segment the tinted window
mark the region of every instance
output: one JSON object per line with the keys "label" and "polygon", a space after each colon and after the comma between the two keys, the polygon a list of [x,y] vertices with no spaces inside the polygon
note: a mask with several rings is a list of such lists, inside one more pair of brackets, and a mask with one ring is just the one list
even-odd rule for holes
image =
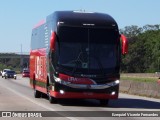
{"label": "tinted window", "polygon": [[118,65],[119,67],[119,43],[118,39],[119,35],[118,31],[114,30],[114,29],[94,28],[86,28],[66,27],[60,27],[58,31],[59,50],[56,52],[59,52],[58,57],[58,63],[64,67],[69,67],[72,69],[76,69],[80,71],[85,70],[89,71],[102,69],[106,70],[111,69],[115,69]]}
{"label": "tinted window", "polygon": [[14,71],[7,71],[7,73],[11,73],[14,74],[16,72]]}
{"label": "tinted window", "polygon": [[45,46],[45,34],[44,25],[42,25],[32,30],[31,43],[31,49],[35,49],[44,48]]}

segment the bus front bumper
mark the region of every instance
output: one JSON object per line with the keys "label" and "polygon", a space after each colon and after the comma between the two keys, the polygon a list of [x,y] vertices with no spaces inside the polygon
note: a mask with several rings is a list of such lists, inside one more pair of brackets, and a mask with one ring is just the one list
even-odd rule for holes
{"label": "bus front bumper", "polygon": [[71,99],[69,98],[78,99],[117,99],[118,97],[118,93],[112,92],[111,94],[105,93],[101,93],[87,92],[77,92],[79,93],[75,92],[66,92],[62,90],[60,92],[52,91],[50,91],[51,96],[52,96],[56,98],[66,98]]}

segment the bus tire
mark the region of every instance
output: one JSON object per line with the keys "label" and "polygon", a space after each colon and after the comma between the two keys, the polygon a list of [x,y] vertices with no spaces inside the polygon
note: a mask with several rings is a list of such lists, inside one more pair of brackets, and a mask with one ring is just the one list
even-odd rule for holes
{"label": "bus tire", "polygon": [[42,93],[41,92],[36,90],[35,88],[34,90],[34,97],[36,98],[40,98]]}
{"label": "bus tire", "polygon": [[48,94],[49,102],[52,104],[57,102],[56,98],[52,97],[49,92]]}
{"label": "bus tire", "polygon": [[42,93],[40,91],[36,90],[36,82],[34,78],[33,83],[34,95],[35,98],[40,98]]}
{"label": "bus tire", "polygon": [[108,106],[109,100],[107,99],[101,99],[100,101],[100,105],[103,106]]}
{"label": "bus tire", "polygon": [[47,84],[46,85],[48,98],[50,103],[52,104],[57,102],[56,98],[52,97],[49,91],[50,91],[49,86],[49,77],[47,75]]}

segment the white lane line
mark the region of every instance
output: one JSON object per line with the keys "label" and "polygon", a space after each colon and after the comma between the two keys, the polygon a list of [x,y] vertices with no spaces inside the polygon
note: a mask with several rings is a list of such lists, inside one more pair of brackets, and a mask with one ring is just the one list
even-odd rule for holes
{"label": "white lane line", "polygon": [[[10,88],[6,87],[7,89],[16,94],[28,100],[33,103],[38,105],[39,106],[40,106],[44,108],[51,111],[55,111],[56,113],[56,110],[50,107],[44,105],[40,103],[35,100],[33,100],[29,98],[26,96],[25,96],[22,94]],[[71,120],[78,120],[78,119],[71,117],[65,117]],[[62,116],[63,118],[63,115]]]}
{"label": "white lane line", "polygon": [[33,100],[29,98],[18,92],[10,88],[6,87],[7,89],[16,94],[32,102],[33,103],[38,105],[48,110],[53,111],[57,111],[55,109],[48,107],[47,107],[44,105],[40,103],[35,100]]}

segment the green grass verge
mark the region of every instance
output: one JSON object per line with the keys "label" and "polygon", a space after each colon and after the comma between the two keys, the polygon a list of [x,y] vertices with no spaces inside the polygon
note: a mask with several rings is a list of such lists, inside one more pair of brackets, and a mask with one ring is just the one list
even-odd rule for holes
{"label": "green grass verge", "polygon": [[151,78],[137,77],[129,77],[121,76],[121,78],[119,79],[124,80],[130,80],[142,82],[157,82],[158,78]]}

